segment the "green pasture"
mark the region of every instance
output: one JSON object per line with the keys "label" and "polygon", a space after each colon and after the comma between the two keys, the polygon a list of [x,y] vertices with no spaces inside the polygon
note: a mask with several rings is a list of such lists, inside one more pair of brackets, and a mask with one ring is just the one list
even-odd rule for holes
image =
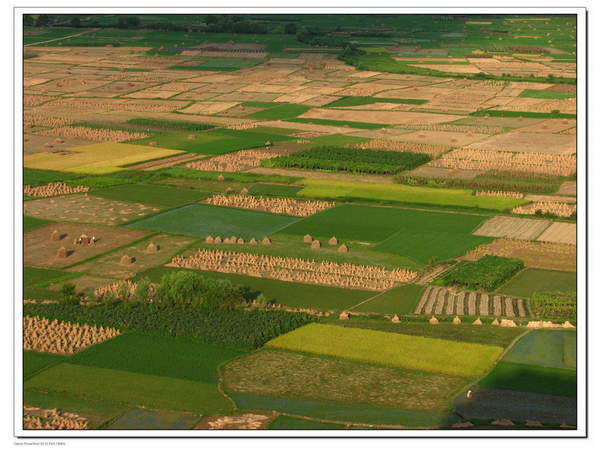
{"label": "green pasture", "polygon": [[263,238],[298,220],[298,218],[287,216],[258,212],[247,210],[205,205],[194,204],[160,214],[132,224],[129,227],[202,237],[211,236],[224,238],[234,236],[248,240],[254,237],[258,240]]}
{"label": "green pasture", "polygon": [[23,379],[25,380],[45,368],[55,364],[64,360],[65,356],[49,353],[45,353],[33,351],[23,351]]}
{"label": "green pasture", "polygon": [[60,363],[28,379],[24,384],[24,390],[42,393],[64,395],[69,398],[85,398],[89,401],[116,403],[128,405],[141,405],[152,408],[182,411],[205,414],[231,411],[232,405],[218,392],[215,384],[165,377],[66,363]]}
{"label": "green pasture", "polygon": [[94,196],[121,201],[141,203],[150,203],[153,205],[168,207],[174,207],[199,201],[205,199],[209,194],[191,190],[179,189],[153,185],[127,185],[123,186],[115,187],[91,191],[89,194]]}
{"label": "green pasture", "polygon": [[401,230],[378,245],[373,249],[407,255],[424,264],[428,262],[432,259],[439,261],[445,261],[462,255],[480,245],[486,243],[493,241],[494,238],[463,234],[432,231],[406,230]]}
{"label": "green pasture", "polygon": [[123,334],[88,348],[70,357],[68,362],[72,364],[158,376],[195,381],[209,384],[218,382],[217,367],[224,362],[246,354],[245,352],[217,345],[207,344],[186,339],[157,336],[136,332]]}
{"label": "green pasture", "polygon": [[517,96],[520,97],[530,98],[547,99],[552,99],[561,100],[573,98],[576,98],[577,96],[576,92],[558,92],[541,90],[533,89],[525,89]]}
{"label": "green pasture", "polygon": [[500,211],[528,203],[527,200],[502,197],[484,196],[472,196],[472,190],[466,189],[455,189],[422,187],[394,184],[385,184],[373,182],[348,181],[344,180],[311,179],[303,179],[299,183],[307,186],[297,195],[310,198],[372,200],[428,204],[443,206],[473,207]]}
{"label": "green pasture", "polygon": [[424,287],[412,284],[407,284],[384,292],[372,298],[358,306],[350,310],[360,312],[388,314],[410,315],[419,299]]}
{"label": "green pasture", "polygon": [[84,177],[80,174],[39,170],[23,168],[23,185],[37,186],[55,182],[64,182],[68,180],[75,180]]}
{"label": "green pasture", "polygon": [[436,372],[468,377],[481,376],[489,370],[503,350],[499,347],[468,343],[457,343],[452,341],[358,329],[312,323],[269,341],[266,346],[332,356],[371,363],[387,365],[409,369]]}
{"label": "green pasture", "polygon": [[324,239],[334,236],[340,239],[364,241],[374,243],[382,242],[401,230],[429,231],[443,233],[468,234],[487,218],[487,216],[408,209],[347,204],[343,204],[317,213],[301,220],[280,231],[281,234],[305,236],[308,232],[313,238]]}
{"label": "green pasture", "polygon": [[26,215],[23,215],[23,231],[24,233],[34,229],[53,222],[53,221],[41,219]]}
{"label": "green pasture", "polygon": [[567,369],[576,369],[577,363],[577,336],[575,331],[559,330],[533,330],[517,342],[502,359],[503,362],[510,362],[515,363]]}
{"label": "green pasture", "polygon": [[149,145],[150,142],[157,142],[161,148],[176,150],[180,150],[201,155],[217,155],[250,148],[262,147],[264,143],[258,140],[241,139],[230,137],[226,134],[214,133],[210,131],[192,132],[196,139],[189,139],[190,131],[168,134],[158,137],[147,138],[128,142],[143,145]]}
{"label": "green pasture", "polygon": [[536,293],[541,294],[547,292],[577,292],[577,273],[573,272],[556,271],[527,268],[518,274],[506,284],[497,290],[500,293],[512,296],[518,296],[530,298]]}
{"label": "green pasture", "polygon": [[43,284],[45,285],[50,283],[54,280],[62,278],[67,276],[72,278],[73,274],[69,272],[61,270],[31,267],[23,266],[23,283],[25,287],[34,287]]}
{"label": "green pasture", "polygon": [[247,116],[247,118],[256,119],[276,120],[280,120],[294,118],[310,110],[311,108],[306,106],[293,104],[283,104],[261,111],[257,112]]}

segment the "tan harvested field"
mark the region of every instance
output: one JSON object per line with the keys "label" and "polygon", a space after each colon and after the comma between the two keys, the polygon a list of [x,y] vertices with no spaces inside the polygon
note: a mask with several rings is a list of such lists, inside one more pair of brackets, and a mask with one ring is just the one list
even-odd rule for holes
{"label": "tan harvested field", "polygon": [[325,119],[341,121],[358,122],[365,122],[383,124],[396,124],[400,123],[411,124],[435,123],[450,122],[462,118],[460,116],[445,114],[414,113],[410,112],[380,111],[373,111],[366,115],[360,112],[337,110],[328,110],[315,108],[298,117],[304,118]]}
{"label": "tan harvested field", "polygon": [[147,138],[149,136],[144,133],[133,133],[116,130],[100,129],[96,129],[85,127],[60,126],[49,130],[43,130],[34,133],[44,136],[57,136],[74,139],[84,139],[93,141],[112,142],[121,142],[130,140]]}
{"label": "tan harvested field", "polygon": [[473,125],[492,126],[514,128],[519,128],[543,122],[545,119],[529,118],[497,117],[483,116],[485,117],[468,117],[461,120],[460,123],[466,125]]}
{"label": "tan harvested field", "polygon": [[30,215],[40,219],[45,219],[55,221],[68,221],[108,225],[116,225],[160,210],[161,208],[156,206],[106,199],[89,195],[85,193],[26,201],[23,208],[24,214]]}
{"label": "tan harvested field", "polygon": [[[330,103],[340,99],[342,97],[336,96],[330,96],[322,95],[305,101],[300,103],[303,105],[314,107],[326,106]],[[274,100],[277,101],[279,100]]]}
{"label": "tan harvested field", "polygon": [[464,147],[488,150],[498,150],[514,152],[525,152],[555,155],[570,155],[575,154],[577,150],[576,143],[576,137],[569,135],[556,135],[533,133],[508,132],[500,135],[495,135],[471,145]]}
{"label": "tan harvested field", "polygon": [[551,220],[531,219],[502,216],[498,215],[491,218],[483,223],[478,229],[473,232],[473,235],[496,237],[511,238],[525,240],[534,240],[545,230],[551,225]]}
{"label": "tan harvested field", "polygon": [[426,64],[410,64],[409,66],[417,67],[420,68],[440,71],[449,73],[462,74],[476,74],[482,71],[474,65],[464,65],[442,64],[434,64],[430,65]]}
{"label": "tan harvested field", "polygon": [[261,414],[243,413],[238,414],[226,415],[215,415],[203,416],[201,420],[194,426],[193,430],[248,430],[267,429],[271,421],[278,415],[274,413],[269,413],[265,415]]}
{"label": "tan harvested field", "polygon": [[[105,277],[100,277],[85,275],[73,279],[69,279],[69,282],[74,284],[78,293],[82,293],[89,289],[96,289],[111,283],[117,282],[117,279],[109,279]],[[45,288],[54,291],[59,291],[61,288],[61,284],[55,284]]]}
{"label": "tan harvested field", "polygon": [[332,208],[335,204],[322,201],[297,201],[293,199],[281,198],[267,198],[244,195],[215,195],[202,202],[214,205],[254,210],[296,216],[306,217],[325,209]]}
{"label": "tan harvested field", "polygon": [[416,91],[413,86],[402,89],[395,89],[386,91],[376,95],[374,97],[406,99],[417,99],[430,100],[451,90],[450,88],[433,86],[419,86]]}
{"label": "tan harvested field", "polygon": [[[58,268],[67,266],[127,244],[148,234],[149,232],[123,228],[113,228],[87,224],[80,224],[60,222],[53,224],[49,224],[35,229],[24,234],[23,239],[23,263],[28,266]],[[94,245],[78,245],[73,242],[83,234],[92,237],[96,237],[97,241]],[[62,246],[66,249],[67,258],[57,258],[57,252]],[[51,241],[51,235],[54,230],[59,231],[61,241]]]}
{"label": "tan harvested field", "polygon": [[225,93],[213,99],[223,102],[237,102],[271,102],[282,95],[279,93],[270,93],[264,92],[260,93],[256,92],[249,92],[233,91],[235,92]]}
{"label": "tan harvested field", "polygon": [[562,100],[546,99],[524,98],[515,98],[515,99],[499,108],[492,108],[495,109],[513,111],[551,113],[552,110],[560,110],[561,113],[576,114],[577,103],[575,98]]}
{"label": "tan harvested field", "polygon": [[267,127],[284,128],[288,129],[292,127],[297,130],[301,130],[309,132],[316,132],[330,134],[349,134],[361,131],[362,129],[347,127],[343,127],[305,123],[293,123],[280,121],[271,121],[261,122],[261,125]]}
{"label": "tan harvested field", "polygon": [[[80,139],[62,139],[62,143],[56,143],[54,139],[56,138],[29,133],[24,136],[23,149],[23,156],[30,155],[41,152],[46,152],[65,151],[71,148],[85,146],[96,143],[96,141]],[[52,147],[48,148],[44,144],[48,144]]]}
{"label": "tan harvested field", "polygon": [[420,131],[402,135],[400,139],[403,141],[407,141],[423,143],[435,145],[441,145],[455,147],[463,147],[483,140],[490,135],[469,133],[473,136],[468,136],[468,133],[447,132],[441,131],[427,131]]}
{"label": "tan harvested field", "polygon": [[180,110],[181,113],[192,114],[201,114],[212,115],[236,106],[238,104],[235,102],[215,102],[206,101],[202,102],[197,102],[189,107]]}
{"label": "tan harvested field", "polygon": [[415,107],[414,105],[406,104],[384,103],[374,103],[374,104],[359,106],[341,107],[340,109],[352,110],[369,111],[373,110],[396,111],[408,111]]}
{"label": "tan harvested field", "polygon": [[555,243],[562,243],[576,245],[577,239],[577,225],[573,223],[554,222],[548,229],[537,238],[537,241],[541,241]]}
{"label": "tan harvested field", "polygon": [[402,139],[402,137],[393,137],[389,139],[377,139],[364,143],[359,143],[351,146],[357,148],[386,150],[404,152],[424,153],[434,158],[449,150],[449,146],[429,144],[418,142],[412,142]]}
{"label": "tan harvested field", "polygon": [[216,113],[220,116],[233,117],[244,117],[260,111],[262,111],[266,108],[252,107],[243,107],[240,105],[238,105],[223,111]]}
{"label": "tan harvested field", "polygon": [[279,156],[282,153],[278,151],[272,151],[263,150],[244,150],[237,152],[216,156],[206,160],[196,161],[186,164],[186,167],[197,170],[227,172],[234,172],[258,166],[260,166],[262,160],[269,159]]}
{"label": "tan harvested field", "polygon": [[162,159],[161,160],[144,163],[128,167],[128,169],[133,170],[153,170],[162,168],[175,166],[189,161],[194,160],[201,158],[206,157],[206,155],[194,154],[184,154]]}
{"label": "tan harvested field", "polygon": [[542,214],[550,213],[559,217],[566,218],[570,217],[577,209],[576,204],[569,204],[562,202],[555,202],[534,202],[527,205],[515,207],[512,211],[513,213],[522,214],[535,214],[538,210],[542,212]]}
{"label": "tan harvested field", "polygon": [[442,168],[427,166],[423,166],[405,174],[410,175],[425,177],[446,177],[466,179],[471,179],[483,173],[483,171],[469,170],[462,169],[455,173],[450,174],[448,168]]}
{"label": "tan harvested field", "polygon": [[556,194],[563,195],[571,195],[576,196],[577,194],[577,182],[575,181],[566,181],[561,184],[561,185],[559,189]]}
{"label": "tan harvested field", "polygon": [[572,128],[576,121],[574,120],[567,120],[565,124],[563,119],[550,119],[540,123],[520,128],[515,131],[521,132],[536,133],[557,133],[562,132],[568,129]]}
{"label": "tan harvested field", "polygon": [[79,112],[80,115],[82,110],[88,110],[93,113],[98,113],[113,110],[141,112],[158,112],[167,113],[179,108],[186,106],[188,102],[165,100],[149,100],[137,99],[133,100],[119,99],[86,98],[82,99],[63,99],[51,101],[32,111],[34,113],[41,114],[45,111],[51,114],[61,113],[70,111]]}
{"label": "tan harvested field", "polygon": [[577,203],[577,199],[576,197],[556,195],[547,195],[531,194],[527,194],[524,198],[533,202],[556,202],[573,203]]}
{"label": "tan harvested field", "polygon": [[470,261],[475,261],[487,254],[505,257],[518,258],[523,260],[525,267],[531,268],[575,272],[577,268],[577,249],[575,245],[552,242],[545,242],[499,238],[490,243],[484,244],[468,252],[463,258]]}
{"label": "tan harvested field", "polygon": [[[151,268],[170,262],[173,255],[180,249],[196,241],[196,238],[183,236],[163,234],[160,234],[115,252],[103,255],[91,261],[69,268],[69,271],[89,273],[95,275],[106,276],[119,279],[127,278],[132,273],[138,273]],[[120,265],[121,259],[125,254],[133,259],[133,263],[129,265]],[[147,249],[151,243],[158,247],[158,252],[149,252]],[[112,282],[105,280],[101,287]]]}

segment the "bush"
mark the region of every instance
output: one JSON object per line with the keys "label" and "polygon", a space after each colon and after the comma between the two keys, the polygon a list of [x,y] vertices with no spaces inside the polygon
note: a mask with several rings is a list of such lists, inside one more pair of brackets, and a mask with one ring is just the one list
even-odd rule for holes
{"label": "bush", "polygon": [[79,296],[77,294],[76,290],[76,286],[72,283],[67,282],[62,284],[60,290],[64,304],[71,305],[78,304],[79,300]]}
{"label": "bush", "polygon": [[486,255],[475,262],[471,262],[460,266],[446,275],[441,280],[444,285],[452,285],[470,289],[482,289],[488,291],[492,291],[505,283],[514,275],[524,267],[523,261],[516,258],[510,258],[488,255]]}

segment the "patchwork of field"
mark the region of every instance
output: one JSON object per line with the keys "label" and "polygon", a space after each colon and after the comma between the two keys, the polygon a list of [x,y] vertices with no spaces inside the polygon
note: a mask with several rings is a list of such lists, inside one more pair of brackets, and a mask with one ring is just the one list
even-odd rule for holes
{"label": "patchwork of field", "polygon": [[551,221],[547,220],[531,219],[502,216],[494,216],[483,223],[478,229],[473,232],[474,235],[493,237],[511,238],[525,240],[534,240],[551,225]]}
{"label": "patchwork of field", "polygon": [[[186,190],[159,186],[151,185],[126,185],[124,186],[114,187],[91,191],[90,195],[112,200],[137,203],[137,205],[141,204],[151,198],[154,205],[166,207],[173,207],[193,203],[208,197],[208,194],[193,190]],[[157,209],[152,211],[158,211]]]}
{"label": "patchwork of field", "polygon": [[470,316],[521,317],[528,316],[525,300],[519,298],[511,298],[506,296],[470,291],[457,291],[439,287],[428,286],[421,297],[414,311],[414,314]]}
{"label": "patchwork of field", "polygon": [[576,153],[577,149],[575,136],[567,135],[528,133],[520,132],[508,132],[503,134],[493,136],[466,147],[487,150],[500,150],[514,152],[538,153],[554,155],[572,155]]}

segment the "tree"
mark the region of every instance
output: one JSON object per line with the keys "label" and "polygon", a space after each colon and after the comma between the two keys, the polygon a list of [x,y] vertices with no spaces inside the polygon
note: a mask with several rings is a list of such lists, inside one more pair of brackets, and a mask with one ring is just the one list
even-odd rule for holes
{"label": "tree", "polygon": [[151,283],[149,277],[143,277],[137,282],[136,289],[131,297],[131,303],[138,304],[142,305],[146,303],[150,298],[151,290]]}
{"label": "tree", "polygon": [[290,22],[285,25],[284,30],[285,34],[290,34],[288,35],[295,34],[297,33],[298,28],[296,24],[292,22]]}
{"label": "tree", "polygon": [[136,16],[119,16],[116,23],[116,28],[123,29],[133,29],[141,27],[141,20]]}
{"label": "tree", "polygon": [[23,25],[26,27],[30,27],[34,26],[34,20],[32,16],[28,14],[25,14],[23,17]]}
{"label": "tree", "polygon": [[39,15],[36,21],[36,26],[39,27],[45,27],[51,25],[52,21],[52,20],[49,15],[44,14],[40,14],[42,15]]}
{"label": "tree", "polygon": [[71,19],[70,23],[72,27],[77,28],[81,27],[81,21],[79,17],[75,17]]}
{"label": "tree", "polygon": [[207,25],[212,24],[216,24],[219,22],[219,18],[217,16],[213,15],[207,15],[205,19],[205,22]]}
{"label": "tree", "polygon": [[67,282],[62,284],[60,290],[63,300],[64,304],[78,304],[79,300],[76,291],[76,286],[72,283]]}
{"label": "tree", "polygon": [[164,291],[164,299],[163,301],[166,306],[187,308],[194,300],[194,296],[198,291],[204,278],[191,271],[178,271],[163,275],[161,282],[161,287]]}

